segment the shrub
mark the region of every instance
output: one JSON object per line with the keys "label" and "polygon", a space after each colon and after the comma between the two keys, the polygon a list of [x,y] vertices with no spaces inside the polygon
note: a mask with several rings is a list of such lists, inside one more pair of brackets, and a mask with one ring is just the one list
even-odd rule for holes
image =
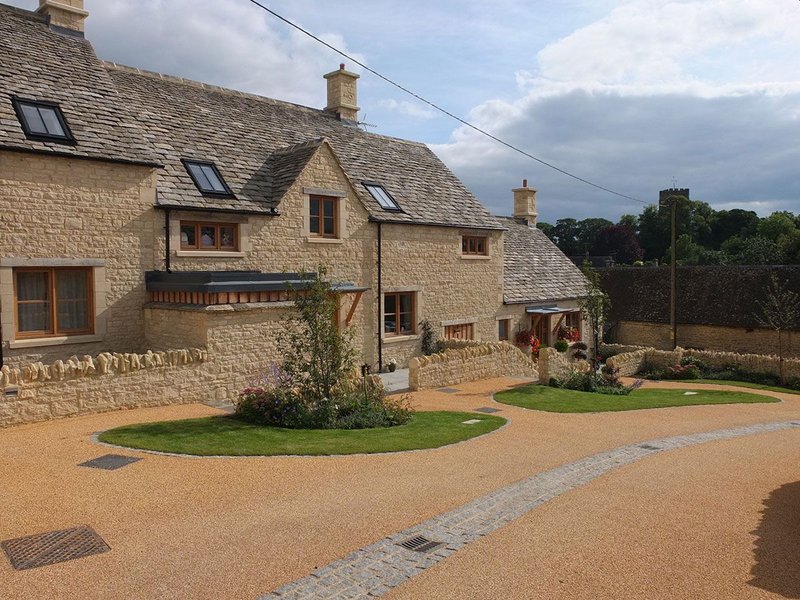
{"label": "shrub", "polygon": [[574,358],[580,360],[586,360],[588,356],[586,352],[582,350],[578,350],[574,352],[573,357]]}
{"label": "shrub", "polygon": [[688,355],[684,355],[680,361],[680,365],[685,367],[692,366],[696,367],[701,373],[705,373],[709,371],[709,367],[707,363],[701,359],[693,356]]}
{"label": "shrub", "polygon": [[243,420],[257,424],[290,428],[303,428],[309,426],[312,418],[304,402],[296,394],[284,389],[272,387],[253,387],[244,389],[238,396],[235,409],[235,415]]}
{"label": "shrub", "polygon": [[367,389],[354,391],[339,402],[336,406],[337,412],[334,427],[341,429],[360,429],[365,428],[388,427],[405,424],[411,419],[412,413],[408,396],[393,396],[385,397],[381,389],[374,385],[367,383]]}
{"label": "shrub", "polygon": [[588,346],[585,342],[580,341],[576,342],[572,345],[573,350],[580,350],[584,351],[588,350]]}
{"label": "shrub", "polygon": [[678,364],[664,370],[661,374],[662,379],[684,380],[695,379],[699,379],[701,376],[701,371],[697,366],[693,365],[684,366],[680,364]]}
{"label": "shrub", "polygon": [[427,356],[440,352],[439,345],[435,339],[435,334],[434,329],[430,321],[426,319],[419,322],[421,334],[421,349],[423,354]]}
{"label": "shrub", "polygon": [[618,370],[614,369],[608,373],[602,373],[600,378],[596,377],[594,373],[590,372],[583,372],[576,370],[569,370],[560,378],[551,378],[549,385],[553,387],[578,391],[589,392],[611,395],[628,395],[635,387],[626,387],[619,383],[617,375]]}
{"label": "shrub", "polygon": [[569,343],[564,339],[559,339],[553,344],[553,348],[557,350],[558,352],[563,353],[567,352],[569,348]]}

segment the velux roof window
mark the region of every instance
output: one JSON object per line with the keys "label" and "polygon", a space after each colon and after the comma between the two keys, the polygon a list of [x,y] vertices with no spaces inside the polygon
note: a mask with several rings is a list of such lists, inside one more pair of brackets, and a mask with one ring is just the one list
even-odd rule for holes
{"label": "velux roof window", "polygon": [[400,211],[401,209],[395,200],[388,193],[382,185],[370,182],[363,182],[363,184],[371,195],[379,204],[383,209],[393,211]]}
{"label": "velux roof window", "polygon": [[56,103],[44,101],[36,101],[13,97],[12,102],[26,137],[37,140],[74,144],[75,141],[70,131],[63,114]]}
{"label": "velux roof window", "polygon": [[182,160],[190,176],[201,193],[222,196],[233,196],[232,192],[223,179],[213,162],[189,160]]}

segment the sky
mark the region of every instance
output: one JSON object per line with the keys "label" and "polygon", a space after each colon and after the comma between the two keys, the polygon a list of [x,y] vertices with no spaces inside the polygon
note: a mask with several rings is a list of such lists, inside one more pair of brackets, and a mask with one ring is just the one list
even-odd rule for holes
{"label": "sky", "polygon": [[[439,0],[337,0],[260,0],[263,4],[389,78],[498,137],[559,168],[636,200],[624,198],[581,183],[478,134],[367,72],[245,0],[86,0],[86,34],[101,58],[319,108],[325,105],[324,75],[345,61],[347,69],[361,74],[358,91],[361,118],[369,131],[425,142],[495,215],[512,213],[512,190],[526,180],[537,189],[539,219],[553,223],[560,218],[604,217],[613,221],[657,201],[658,190],[674,186],[691,189],[691,199],[707,201],[717,209],[744,208],[766,215],[776,210],[800,210],[800,0]],[[36,9],[39,0],[0,0],[23,8]]]}

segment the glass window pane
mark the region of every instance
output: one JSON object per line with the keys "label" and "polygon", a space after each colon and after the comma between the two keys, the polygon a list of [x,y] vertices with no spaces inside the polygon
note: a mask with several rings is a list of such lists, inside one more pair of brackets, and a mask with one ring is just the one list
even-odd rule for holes
{"label": "glass window pane", "polygon": [[400,312],[405,313],[411,313],[413,304],[413,299],[412,294],[400,294]]}
{"label": "glass window pane", "polygon": [[484,249],[485,243],[483,238],[479,238],[477,239],[476,248],[478,253],[480,254],[484,254],[485,250]]}
{"label": "glass window pane", "polygon": [[220,247],[229,248],[235,248],[235,228],[232,226],[221,226],[219,229],[220,243]]}
{"label": "glass window pane", "polygon": [[64,130],[57,116],[55,109],[50,107],[40,107],[39,112],[46,128],[48,134],[56,136],[65,136]]}
{"label": "glass window pane", "polygon": [[327,200],[323,202],[324,212],[324,217],[333,219],[334,217],[335,201],[331,200]]}
{"label": "glass window pane", "polygon": [[50,331],[50,302],[34,302],[36,303],[18,304],[18,332],[41,331]]}
{"label": "glass window pane", "polygon": [[88,299],[88,293],[89,287],[88,282],[87,271],[83,270],[58,270],[56,273],[56,293],[57,303],[63,300],[82,301]]}
{"label": "glass window pane", "polygon": [[78,271],[60,270],[56,272],[56,289],[57,331],[84,330],[89,328],[89,290],[88,271],[82,270]]}
{"label": "glass window pane", "polygon": [[216,247],[216,234],[215,227],[211,226],[201,226],[200,229],[200,247],[208,247],[212,248]]}
{"label": "glass window pane", "polygon": [[402,314],[400,321],[400,333],[412,333],[413,329],[411,315],[409,314]]}
{"label": "glass window pane", "polygon": [[190,171],[196,181],[197,185],[201,191],[212,190],[212,186],[208,179],[199,165],[191,163],[187,163],[187,167]]}
{"label": "glass window pane", "polygon": [[27,104],[20,104],[27,126],[31,132],[37,134],[47,134],[47,129],[41,117],[37,107]]}
{"label": "glass window pane", "polygon": [[196,227],[193,225],[185,225],[181,224],[181,245],[183,246],[196,247],[197,243],[196,238]]}
{"label": "glass window pane", "polygon": [[324,220],[324,235],[335,235],[335,222],[333,218],[325,217]]}
{"label": "glass window pane", "polygon": [[225,187],[216,172],[214,168],[209,165],[201,165],[200,167],[203,173],[208,180],[212,190],[216,192],[224,192],[226,191]]}
{"label": "glass window pane", "polygon": [[466,238],[463,238],[462,236],[462,253],[467,253],[467,242]]}
{"label": "glass window pane", "polygon": [[310,214],[313,216],[320,216],[320,199],[312,197],[310,200]]}
{"label": "glass window pane", "polygon": [[310,233],[321,234],[320,221],[320,217],[312,215],[310,218]]}
{"label": "glass window pane", "polygon": [[386,314],[393,313],[397,312],[396,308],[396,304],[397,296],[395,295],[386,295],[384,298],[384,313]]}
{"label": "glass window pane", "polygon": [[17,287],[16,291],[18,301],[34,300],[49,301],[49,273],[36,271],[30,272],[23,271],[16,274],[16,279]]}
{"label": "glass window pane", "polygon": [[396,315],[388,315],[388,314],[384,316],[384,333],[396,333]]}

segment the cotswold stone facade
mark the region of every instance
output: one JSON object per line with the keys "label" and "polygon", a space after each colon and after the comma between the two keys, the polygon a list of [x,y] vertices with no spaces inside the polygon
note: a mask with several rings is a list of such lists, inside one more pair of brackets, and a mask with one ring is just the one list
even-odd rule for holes
{"label": "cotswold stone facade", "polygon": [[[83,33],[83,1],[70,0],[69,7],[43,0],[37,13],[0,5],[0,55],[4,76],[0,84],[0,360],[11,371],[33,364],[87,364],[87,356],[158,356],[175,348],[196,348],[203,353],[202,366],[172,370],[177,365],[147,364],[136,377],[93,373],[79,380],[3,378],[6,423],[14,409],[30,420],[103,409],[102,394],[108,395],[106,407],[142,405],[147,384],[170,401],[231,401],[242,388],[281,358],[276,339],[292,309],[291,296],[322,265],[339,301],[338,326],[353,328],[359,360],[376,372],[391,361],[403,367],[421,353],[420,322],[429,321],[437,337],[495,343],[541,322],[548,338],[565,315],[576,313],[576,299],[583,292],[581,275],[535,227],[535,192],[525,184],[514,191],[514,219],[495,218],[425,145],[361,131],[357,126],[357,76],[341,67],[325,76],[329,98],[323,111],[98,60]],[[62,386],[66,390],[63,402],[56,400]]]}

